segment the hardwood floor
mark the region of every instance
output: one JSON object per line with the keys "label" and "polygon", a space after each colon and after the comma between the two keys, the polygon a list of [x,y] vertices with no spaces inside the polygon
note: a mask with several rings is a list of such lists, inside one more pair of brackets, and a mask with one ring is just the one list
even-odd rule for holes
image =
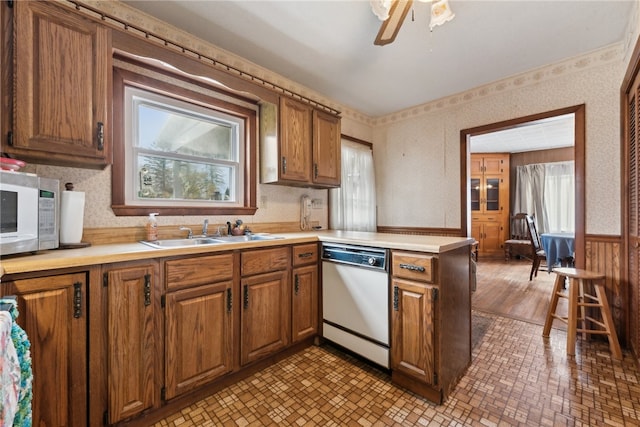
{"label": "hardwood floor", "polygon": [[[541,267],[536,277],[529,281],[529,275],[531,267],[531,260],[512,260],[508,262],[503,259],[492,260],[480,259],[477,266],[477,281],[476,290],[472,295],[472,309],[479,311],[499,315],[540,325],[544,325],[548,306],[556,275],[546,271],[546,267]],[[566,300],[561,299],[559,306],[559,313],[566,309]],[[554,321],[554,327],[566,329],[566,327],[562,322]]]}

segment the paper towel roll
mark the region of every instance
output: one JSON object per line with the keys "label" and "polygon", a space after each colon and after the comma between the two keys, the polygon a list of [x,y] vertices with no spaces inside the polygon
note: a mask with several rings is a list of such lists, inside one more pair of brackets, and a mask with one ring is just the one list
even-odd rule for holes
{"label": "paper towel roll", "polygon": [[60,220],[60,244],[77,244],[81,242],[83,231],[83,223],[85,196],[85,192],[69,191],[63,191],[61,195]]}

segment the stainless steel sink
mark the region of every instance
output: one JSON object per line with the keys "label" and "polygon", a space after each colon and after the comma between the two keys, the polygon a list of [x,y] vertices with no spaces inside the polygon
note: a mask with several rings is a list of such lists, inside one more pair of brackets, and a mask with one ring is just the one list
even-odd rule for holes
{"label": "stainless steel sink", "polygon": [[227,243],[270,240],[283,239],[283,237],[264,234],[247,234],[249,235],[231,236],[201,237],[195,238],[186,238],[168,239],[153,241],[140,241],[144,244],[154,248],[166,248],[189,247],[203,245],[209,245]]}
{"label": "stainless steel sink", "polygon": [[265,234],[246,234],[248,235],[232,236],[225,236],[215,237],[214,239],[218,240],[222,242],[237,242],[258,241],[273,240],[280,239],[284,238],[280,236],[276,236]]}
{"label": "stainless steel sink", "polygon": [[185,238],[175,239],[169,239],[153,241],[141,241],[141,243],[150,246],[154,248],[166,248],[187,247],[203,245],[220,244],[224,242],[213,238],[206,237],[208,238],[193,238],[189,239]]}

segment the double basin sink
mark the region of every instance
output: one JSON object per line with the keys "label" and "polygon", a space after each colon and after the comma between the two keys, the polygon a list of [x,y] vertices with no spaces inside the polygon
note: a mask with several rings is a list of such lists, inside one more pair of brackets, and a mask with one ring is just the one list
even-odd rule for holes
{"label": "double basin sink", "polygon": [[140,242],[151,247],[160,249],[165,248],[190,247],[192,246],[211,245],[226,243],[231,243],[255,241],[260,241],[282,239],[284,237],[261,234],[246,234],[248,235],[232,236],[202,237],[186,238],[168,239],[152,241],[142,241]]}

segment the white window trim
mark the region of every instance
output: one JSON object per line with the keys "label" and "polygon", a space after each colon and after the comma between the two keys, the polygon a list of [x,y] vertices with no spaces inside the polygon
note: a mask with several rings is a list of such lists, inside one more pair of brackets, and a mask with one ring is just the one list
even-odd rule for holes
{"label": "white window trim", "polygon": [[[243,207],[245,196],[244,170],[245,166],[245,123],[244,119],[217,110],[196,105],[150,91],[130,86],[125,86],[124,95],[125,171],[125,201],[127,205],[147,206],[151,207],[155,206],[196,207],[220,207],[224,208]],[[236,155],[236,161],[230,161],[216,160],[215,163],[221,165],[233,165],[235,171],[230,188],[235,194],[235,201],[215,200],[198,201],[183,199],[159,199],[149,200],[136,197],[139,180],[135,161],[138,153],[148,153],[148,150],[134,147],[133,142],[137,137],[137,129],[135,117],[137,113],[134,107],[134,97],[138,97],[164,105],[168,105],[177,110],[204,117],[213,117],[217,120],[233,124],[237,128],[236,141],[233,148]],[[199,161],[198,157],[179,155],[171,155],[177,159],[181,158],[193,161]]]}

